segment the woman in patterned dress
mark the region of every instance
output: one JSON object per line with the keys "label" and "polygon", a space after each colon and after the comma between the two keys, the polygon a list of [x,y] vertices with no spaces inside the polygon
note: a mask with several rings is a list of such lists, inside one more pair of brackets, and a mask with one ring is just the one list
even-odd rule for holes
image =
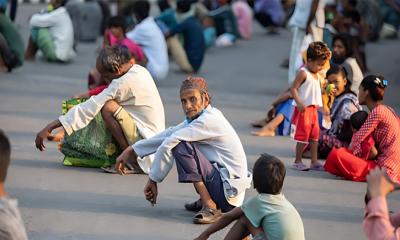
{"label": "woman in patterned dress", "polygon": [[[399,119],[395,112],[389,107],[382,104],[384,94],[387,81],[382,77],[371,75],[364,78],[359,88],[359,103],[367,106],[370,111],[368,118],[362,126],[353,136],[349,149],[343,148],[334,148],[330,153],[325,164],[325,170],[335,175],[343,177],[346,179],[356,181],[364,181],[368,172],[376,166],[385,167],[388,175],[393,181],[400,182],[400,124]],[[362,144],[371,134],[375,141],[378,154],[375,160],[368,160],[360,158],[362,150]]]}

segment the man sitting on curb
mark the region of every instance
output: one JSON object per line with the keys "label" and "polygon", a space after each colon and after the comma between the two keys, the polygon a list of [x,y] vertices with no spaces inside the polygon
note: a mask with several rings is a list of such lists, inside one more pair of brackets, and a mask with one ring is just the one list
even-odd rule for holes
{"label": "man sitting on curb", "polygon": [[206,224],[214,222],[221,216],[221,212],[227,212],[243,203],[245,193],[245,189],[250,187],[251,181],[251,175],[248,171],[246,157],[240,140],[234,129],[219,110],[210,105],[210,98],[206,81],[202,78],[190,77],[181,83],[180,96],[183,110],[187,119],[177,126],[172,127],[149,139],[142,140],[127,148],[117,159],[116,168],[123,175],[123,163],[135,156],[143,157],[155,153],[154,163],[151,167],[148,181],[144,189],[146,199],[154,205],[157,199],[157,183],[162,182],[173,166],[174,158],[176,163],[179,178],[179,182],[192,183],[201,199],[185,205],[186,210],[198,212],[194,217],[193,222]]}
{"label": "man sitting on curb", "polygon": [[[164,108],[158,91],[153,79],[148,71],[143,67],[135,63],[127,48],[118,46],[106,47],[100,51],[96,64],[97,69],[106,82],[110,84],[107,88],[97,95],[92,97],[85,102],[75,106],[58,119],[50,123],[37,134],[36,141],[36,147],[42,151],[45,149],[44,140],[49,137],[51,133],[54,129],[62,126],[67,134],[70,135],[74,132],[87,126],[97,113],[101,112],[105,125],[119,145],[122,150],[126,148],[140,139],[145,139],[151,137],[164,130],[165,124]],[[130,159],[132,167],[124,166],[134,171],[130,173],[148,172],[150,168],[152,159],[148,157],[141,159]]]}

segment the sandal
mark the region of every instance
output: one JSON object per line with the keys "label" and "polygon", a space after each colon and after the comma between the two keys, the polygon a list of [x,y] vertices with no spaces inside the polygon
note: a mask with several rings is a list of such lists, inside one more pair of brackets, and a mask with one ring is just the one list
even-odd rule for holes
{"label": "sandal", "polygon": [[194,216],[193,221],[196,224],[209,224],[217,221],[222,215],[221,210],[217,209],[213,209],[205,207],[201,210]]}
{"label": "sandal", "polygon": [[[127,174],[145,174],[143,170],[142,169],[133,167],[131,164],[127,163],[124,166],[124,173]],[[115,164],[110,165],[112,166],[105,167],[101,167],[101,168],[104,172],[114,174],[118,174],[118,172],[115,168]]]}
{"label": "sandal", "polygon": [[301,163],[295,163],[292,165],[294,169],[301,171],[309,171],[310,169],[309,167],[304,164],[305,163],[299,162]]}
{"label": "sandal", "polygon": [[310,170],[319,171],[325,171],[324,166],[324,164],[323,164],[319,161],[318,160],[316,164],[312,164],[310,167]]}
{"label": "sandal", "polygon": [[191,203],[186,203],[184,206],[187,211],[198,212],[202,209],[202,204],[200,199],[198,199],[198,200]]}

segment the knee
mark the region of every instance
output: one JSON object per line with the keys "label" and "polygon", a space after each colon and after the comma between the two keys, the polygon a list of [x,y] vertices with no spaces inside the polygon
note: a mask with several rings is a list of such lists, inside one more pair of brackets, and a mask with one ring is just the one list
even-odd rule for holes
{"label": "knee", "polygon": [[175,158],[175,156],[187,155],[189,154],[189,150],[193,147],[189,143],[185,141],[182,141],[172,149],[172,152]]}
{"label": "knee", "polygon": [[105,119],[113,116],[116,111],[117,111],[120,106],[115,100],[108,100],[104,105],[101,110],[101,112],[103,119]]}

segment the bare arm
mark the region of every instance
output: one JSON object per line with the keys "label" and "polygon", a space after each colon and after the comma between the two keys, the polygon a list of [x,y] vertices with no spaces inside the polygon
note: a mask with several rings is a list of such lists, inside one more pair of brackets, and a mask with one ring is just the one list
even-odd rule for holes
{"label": "bare arm", "polygon": [[55,120],[50,123],[38,133],[37,132],[35,143],[36,147],[41,151],[43,151],[45,150],[44,141],[50,135],[53,130],[57,128],[62,126],[61,122],[57,119],[58,120]]}
{"label": "bare arm", "polygon": [[311,7],[311,9],[309,17],[307,23],[306,29],[307,33],[310,33],[310,30],[309,32],[311,22],[314,20],[319,3],[319,0],[313,0]]}
{"label": "bare arm", "polygon": [[278,95],[278,97],[270,104],[274,107],[275,107],[281,103],[286,101],[291,98],[291,94],[290,89],[291,88],[286,89]]}
{"label": "bare arm", "polygon": [[307,77],[305,72],[303,71],[299,71],[290,89],[290,92],[297,105],[297,108],[301,113],[304,109],[304,107],[302,102],[299,97],[298,92],[298,90]]}
{"label": "bare arm", "polygon": [[374,146],[373,146],[370,151],[368,158],[370,160],[371,160],[375,159],[378,154],[377,148]]}
{"label": "bare arm", "polygon": [[224,228],[228,225],[235,220],[239,219],[243,214],[243,212],[240,207],[235,207],[233,210],[227,213],[223,214],[221,218],[216,222],[214,223],[198,236],[195,240],[204,240],[209,238],[209,236],[218,231]]}

